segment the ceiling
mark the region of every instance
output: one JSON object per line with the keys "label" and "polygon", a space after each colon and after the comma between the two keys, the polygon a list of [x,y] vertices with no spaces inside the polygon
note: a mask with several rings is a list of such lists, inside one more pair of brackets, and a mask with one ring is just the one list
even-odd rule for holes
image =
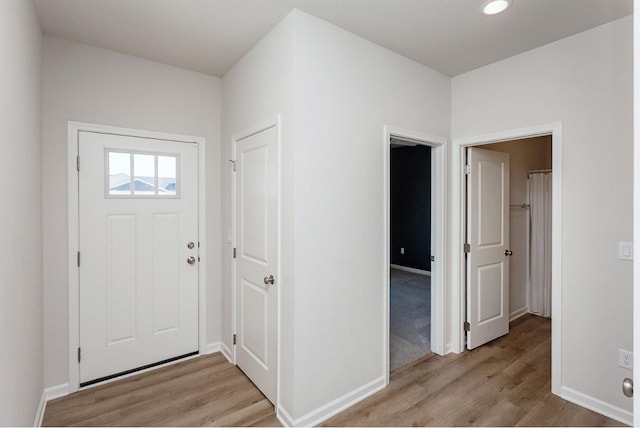
{"label": "ceiling", "polygon": [[234,64],[294,7],[330,22],[373,42],[450,76],[454,76],[631,14],[633,0],[513,0],[512,6],[499,16],[485,16],[480,12],[485,0],[33,0],[44,33],[220,77]]}

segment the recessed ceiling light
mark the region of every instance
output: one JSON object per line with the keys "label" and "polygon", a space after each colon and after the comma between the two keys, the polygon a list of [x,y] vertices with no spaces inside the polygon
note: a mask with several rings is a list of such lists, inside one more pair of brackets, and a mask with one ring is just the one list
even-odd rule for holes
{"label": "recessed ceiling light", "polygon": [[498,14],[506,10],[511,4],[511,0],[488,0],[483,6],[483,13],[487,15],[493,15]]}

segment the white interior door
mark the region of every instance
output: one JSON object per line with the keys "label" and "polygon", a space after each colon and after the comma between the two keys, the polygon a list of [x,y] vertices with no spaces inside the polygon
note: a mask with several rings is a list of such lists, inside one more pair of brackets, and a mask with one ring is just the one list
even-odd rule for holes
{"label": "white interior door", "polygon": [[79,231],[80,379],[81,385],[117,374],[198,351],[198,150],[196,144],[87,132],[79,132]]}
{"label": "white interior door", "polygon": [[509,253],[509,154],[475,148],[469,148],[467,152],[467,241],[468,245],[467,262],[467,348],[472,349],[508,333],[509,327]]}
{"label": "white interior door", "polygon": [[235,192],[236,210],[235,218],[236,236],[236,363],[273,404],[276,399],[277,371],[277,302],[278,234],[278,196],[277,179],[278,167],[277,144],[277,127],[272,127],[236,142],[235,156],[236,162],[236,188]]}

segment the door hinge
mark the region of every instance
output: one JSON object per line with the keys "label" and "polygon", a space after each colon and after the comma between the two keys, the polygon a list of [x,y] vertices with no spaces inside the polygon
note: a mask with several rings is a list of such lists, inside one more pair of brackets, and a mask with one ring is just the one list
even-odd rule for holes
{"label": "door hinge", "polygon": [[467,175],[471,174],[471,166],[469,165],[465,165],[464,168],[465,175]]}
{"label": "door hinge", "polygon": [[430,256],[430,260],[431,262],[435,262],[435,256]]}
{"label": "door hinge", "polygon": [[234,160],[229,160],[232,164],[233,172],[236,172],[236,161]]}
{"label": "door hinge", "polygon": [[470,332],[470,323],[468,322],[464,322],[464,331],[468,332],[469,330]]}
{"label": "door hinge", "polygon": [[79,155],[77,155],[76,162],[77,171],[80,171],[80,159]]}
{"label": "door hinge", "polygon": [[233,345],[236,345],[236,334],[233,334]]}
{"label": "door hinge", "polygon": [[80,267],[80,253],[78,250],[77,255],[77,266]]}
{"label": "door hinge", "polygon": [[236,252],[237,254],[236,248],[233,248],[233,257],[235,260],[236,256]]}
{"label": "door hinge", "polygon": [[81,361],[81,349],[79,346],[77,349],[77,358],[79,364]]}
{"label": "door hinge", "polygon": [[465,243],[464,246],[464,253],[470,253],[471,249],[470,245],[469,243]]}

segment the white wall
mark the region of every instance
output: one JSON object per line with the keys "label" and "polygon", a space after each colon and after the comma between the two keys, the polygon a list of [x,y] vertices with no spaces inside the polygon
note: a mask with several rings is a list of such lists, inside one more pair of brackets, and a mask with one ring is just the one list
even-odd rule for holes
{"label": "white wall", "polygon": [[232,243],[226,239],[232,230],[232,176],[231,163],[225,161],[233,158],[232,137],[239,132],[280,115],[281,119],[281,162],[282,166],[281,211],[281,268],[276,289],[281,295],[280,313],[283,330],[281,337],[281,365],[283,369],[280,374],[281,406],[288,409],[292,407],[294,398],[292,394],[294,355],[291,331],[294,327],[293,310],[294,283],[293,272],[294,249],[293,244],[293,218],[292,197],[295,166],[293,162],[294,140],[292,134],[294,118],[293,112],[294,52],[294,15],[290,14],[273,29],[229,71],[223,76],[222,153],[223,164],[222,173],[223,212],[222,216],[224,240],[222,244],[223,287],[222,292],[222,332],[223,348],[227,354],[232,353],[233,316],[232,299]]}
{"label": "white wall", "polygon": [[384,151],[388,150],[383,137],[383,126],[387,125],[448,138],[450,119],[450,78],[367,41],[324,21],[301,12],[296,15],[295,144],[295,321],[295,405],[292,415],[307,423],[314,423],[314,411],[329,403],[340,402],[356,390],[384,378],[383,343],[385,300],[385,231]]}
{"label": "white wall", "polygon": [[617,260],[617,242],[632,240],[633,110],[632,18],[628,17],[456,77],[452,79],[452,135],[454,139],[548,123],[562,121],[563,138],[562,335],[562,383],[565,396],[621,414],[632,409],[632,400],[623,396],[620,383],[630,372],[617,366],[618,348],[632,349],[632,263]]}
{"label": "white wall", "polygon": [[0,4],[0,99],[0,183],[0,240],[2,247],[0,258],[0,328],[0,426],[30,426],[36,420],[39,402],[43,391],[42,308],[42,252],[41,107],[40,75],[41,43],[40,28],[31,2],[20,0],[3,0]]}
{"label": "white wall", "polygon": [[54,37],[44,36],[43,73],[43,171],[44,193],[44,323],[45,385],[49,387],[66,383],[68,379],[68,365],[67,202],[67,121],[77,121],[172,133],[206,137],[207,241],[207,343],[214,343],[220,340],[220,213],[220,125],[221,79]]}
{"label": "white wall", "polygon": [[[633,24],[634,28],[634,253],[635,255],[633,264],[634,291],[633,295],[634,297],[634,367],[640,367],[640,249],[640,141],[640,11],[640,0],[634,0],[634,20]],[[633,426],[640,426],[640,411],[636,411],[634,414]],[[640,409],[640,394],[635,394],[633,400],[635,409]]]}
{"label": "white wall", "polygon": [[[551,169],[551,136],[539,137],[479,146],[481,148],[510,154],[510,204],[518,204],[529,203],[527,171],[546,169]],[[528,312],[527,297],[529,246],[527,237],[530,226],[530,210],[518,207],[510,207],[509,215],[510,231],[509,248],[514,254],[510,257],[509,288],[509,306],[510,318]]]}
{"label": "white wall", "polygon": [[[640,11],[640,0],[634,0],[634,20],[633,24],[634,30],[634,253],[635,255],[633,264],[634,292],[633,291],[634,301],[634,331],[633,335],[634,343],[634,367],[640,367],[640,135]],[[640,411],[636,411],[634,414],[633,426],[640,426]],[[640,394],[635,394],[633,400],[635,409],[640,409]]]}
{"label": "white wall", "polygon": [[[282,267],[279,285],[281,296],[281,346],[280,411],[287,422],[306,425],[320,421],[331,410],[321,408],[372,382],[384,382],[383,352],[384,308],[384,195],[383,128],[385,124],[446,137],[449,132],[449,78],[300,11],[293,11],[223,78],[223,158],[231,157],[231,135],[276,114],[282,114]],[[223,248],[223,308],[231,307],[231,245],[224,243]],[[224,205],[230,207],[223,213],[223,231],[231,228],[230,170],[223,171]],[[231,348],[231,313],[224,310],[223,340]]]}

